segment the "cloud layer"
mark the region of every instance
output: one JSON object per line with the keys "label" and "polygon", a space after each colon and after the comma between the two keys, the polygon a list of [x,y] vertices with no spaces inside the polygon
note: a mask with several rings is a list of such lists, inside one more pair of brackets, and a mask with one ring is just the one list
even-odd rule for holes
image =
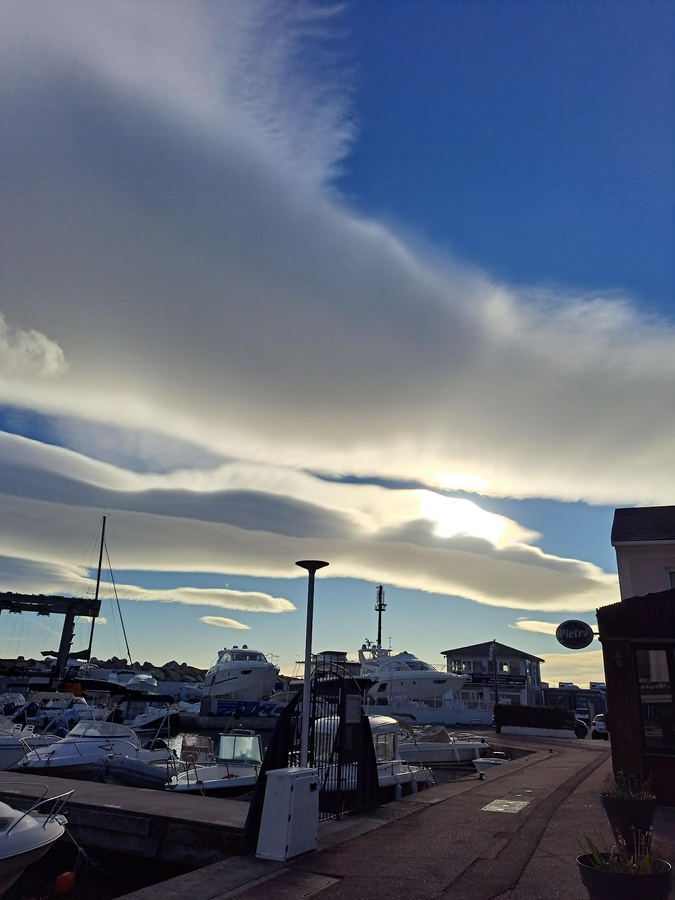
{"label": "cloud layer", "polygon": [[[64,0],[57,5],[2,2],[0,110],[3,118],[1,215],[6,229],[0,250],[0,404],[51,416],[63,447],[0,434],[5,589],[63,591],[83,572],[62,562],[79,558],[82,521],[104,509],[115,513],[116,565],[127,570],[298,578],[292,560],[314,556],[331,559],[331,576],[373,581],[473,600],[479,604],[531,611],[587,611],[617,599],[616,579],[590,563],[546,554],[536,547],[537,535],[516,522],[433,490],[437,486],[471,486],[484,495],[547,498],[619,505],[675,502],[675,421],[668,415],[675,378],[674,323],[644,319],[626,297],[494,283],[489,274],[415,245],[392,229],[354,214],[330,185],[356,137],[350,117],[350,69],[340,47],[340,11],[310,4],[131,2],[104,5]],[[131,583],[119,586],[126,598],[275,613],[295,609],[286,597],[169,585],[157,596]],[[426,490],[383,486],[393,478],[428,486]],[[235,620],[205,615],[206,624],[246,627]]]}
{"label": "cloud layer", "polygon": [[2,169],[13,189],[3,196],[3,221],[13,223],[2,253],[2,307],[8,328],[39,342],[49,380],[4,376],[0,388],[4,402],[184,437],[224,455],[330,472],[420,478],[431,484],[454,473],[470,473],[486,493],[608,503],[672,501],[672,422],[657,412],[668,405],[675,372],[673,323],[643,321],[624,298],[532,292],[490,282],[489,276],[423,256],[382,225],[353,216],[325,187],[349,142],[345,92],[337,69],[319,70],[317,54],[328,36],[339,32],[339,17],[300,5],[294,14],[273,14],[269,3],[221,5],[168,3],[101,7],[66,2],[51,12],[30,3],[7,4],[2,64],[15,89],[4,95]]}

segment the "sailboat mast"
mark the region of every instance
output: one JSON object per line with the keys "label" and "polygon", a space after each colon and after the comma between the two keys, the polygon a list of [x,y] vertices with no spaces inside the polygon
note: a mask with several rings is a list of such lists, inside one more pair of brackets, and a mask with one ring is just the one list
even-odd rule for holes
{"label": "sailboat mast", "polygon": [[384,589],[382,585],[377,586],[377,601],[374,609],[378,612],[377,646],[382,647],[382,612],[386,610],[386,604],[384,600]]}
{"label": "sailboat mast", "polygon": [[[103,553],[105,541],[105,537],[106,521],[107,517],[103,515],[102,522],[101,535],[96,583],[95,594],[95,601],[97,601],[99,597],[100,584],[101,578]],[[91,653],[95,622],[96,618],[92,616],[92,620],[88,650],[88,655],[87,659],[91,660]]]}

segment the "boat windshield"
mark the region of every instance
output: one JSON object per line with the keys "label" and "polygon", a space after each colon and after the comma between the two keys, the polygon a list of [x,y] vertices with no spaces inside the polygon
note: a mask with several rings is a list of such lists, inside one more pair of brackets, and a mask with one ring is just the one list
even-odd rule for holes
{"label": "boat windshield", "polygon": [[4,715],[0,715],[0,734],[14,735],[15,731],[15,727],[13,723],[6,717]]}
{"label": "boat windshield", "polygon": [[260,737],[257,733],[245,734],[230,733],[221,735],[219,743],[218,756],[218,762],[249,764],[260,764],[262,760]]}
{"label": "boat windshield", "polygon": [[83,738],[92,739],[107,739],[114,738],[125,739],[131,742],[136,746],[140,746],[139,738],[133,730],[123,725],[110,722],[105,722],[88,720],[78,722],[63,740],[74,740]]}
{"label": "boat windshield", "polygon": [[392,732],[387,733],[373,734],[373,739],[376,758],[377,762],[383,762],[392,760],[396,758],[396,737]]}
{"label": "boat windshield", "polygon": [[232,660],[239,662],[258,662],[267,663],[266,658],[262,652],[246,650],[233,650],[231,653]]}
{"label": "boat windshield", "polygon": [[408,660],[393,660],[381,666],[380,672],[384,673],[391,672],[411,671],[438,672],[435,668],[429,664],[420,660],[414,659]]}

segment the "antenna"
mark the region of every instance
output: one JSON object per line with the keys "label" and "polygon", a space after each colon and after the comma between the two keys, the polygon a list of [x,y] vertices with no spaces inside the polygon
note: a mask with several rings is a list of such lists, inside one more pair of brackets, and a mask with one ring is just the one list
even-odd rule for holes
{"label": "antenna", "polygon": [[378,585],[377,590],[377,599],[375,607],[376,612],[378,612],[378,623],[377,642],[377,646],[381,648],[382,618],[382,614],[386,609],[386,604],[384,600],[384,589],[382,585]]}

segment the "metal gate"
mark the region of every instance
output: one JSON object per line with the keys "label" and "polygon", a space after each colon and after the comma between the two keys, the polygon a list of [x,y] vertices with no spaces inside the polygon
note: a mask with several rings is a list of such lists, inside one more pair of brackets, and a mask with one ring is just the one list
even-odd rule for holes
{"label": "metal gate", "polygon": [[[312,674],[309,710],[308,765],[319,772],[319,820],[334,818],[378,805],[378,774],[373,741],[368,716],[363,712],[361,691],[357,683],[332,668],[323,668]],[[267,771],[300,765],[303,708],[303,697],[301,688],[281,714],[267,748],[252,800],[243,836],[242,847],[243,851],[255,851],[263,808]]]}

